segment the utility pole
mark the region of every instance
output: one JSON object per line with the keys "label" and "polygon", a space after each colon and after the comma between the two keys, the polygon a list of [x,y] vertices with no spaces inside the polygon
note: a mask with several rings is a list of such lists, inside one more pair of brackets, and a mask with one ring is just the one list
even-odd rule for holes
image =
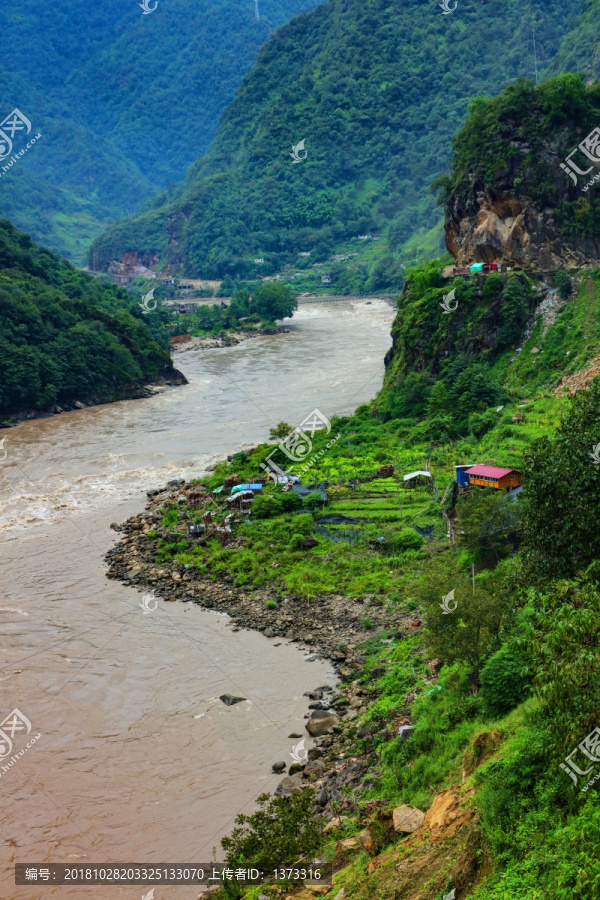
{"label": "utility pole", "polygon": [[535,37],[535,24],[532,24],[533,43],[534,53],[535,80],[535,84],[537,88],[539,82],[538,79],[537,56],[536,42]]}
{"label": "utility pole", "polygon": [[255,10],[255,17],[256,21],[260,20],[259,8],[258,4],[258,0],[254,0]]}

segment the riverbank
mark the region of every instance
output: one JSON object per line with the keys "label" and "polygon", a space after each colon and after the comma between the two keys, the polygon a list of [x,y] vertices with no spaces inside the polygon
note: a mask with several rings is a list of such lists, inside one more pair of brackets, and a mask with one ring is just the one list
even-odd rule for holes
{"label": "riverbank", "polygon": [[205,337],[191,336],[184,342],[178,342],[172,345],[172,352],[174,356],[192,350],[203,350],[233,347],[247,340],[263,336],[270,336],[279,334],[288,333],[290,330],[282,326],[275,329],[266,329],[229,332],[223,336],[213,337]]}
{"label": "riverbank", "polygon": [[[360,754],[347,752],[356,744],[358,720],[379,695],[371,676],[369,685],[364,683],[366,658],[361,654],[361,645],[382,635],[397,641],[420,633],[422,625],[420,617],[379,605],[376,595],[354,598],[331,592],[308,602],[292,596],[282,598],[273,587],[251,590],[236,587],[231,576],[224,571],[218,581],[201,575],[185,564],[157,559],[156,527],[169,542],[185,540],[185,509],[211,508],[214,504],[203,485],[179,480],[170,483],[162,490],[149,492],[149,499],[144,512],[111,527],[124,536],[106,555],[108,566],[107,577],[138,589],[152,592],[153,596],[166,602],[182,601],[227,614],[233,630],[248,629],[260,632],[266,637],[301,645],[309,654],[309,659],[321,658],[331,662],[342,681],[333,695],[317,687],[307,695],[311,701],[306,714],[306,737],[314,737],[315,745],[304,762],[294,764],[275,790],[275,796],[288,795],[310,784],[316,791],[318,817],[326,822],[359,809],[356,800],[343,794],[348,787],[355,787],[367,777],[375,777],[379,756],[367,747]],[[392,740],[400,728],[412,724],[409,709],[378,723],[368,734],[382,742]],[[165,509],[181,509],[177,530],[165,532],[160,525]],[[244,540],[233,535],[227,545],[230,550],[241,549]],[[301,734],[290,734],[290,740],[301,738]]]}
{"label": "riverbank", "polygon": [[132,383],[128,390],[120,391],[110,398],[105,396],[94,398],[85,403],[78,400],[61,406],[55,405],[45,410],[26,408],[10,416],[0,420],[0,428],[11,428],[25,421],[48,418],[68,412],[106,405],[125,400],[132,400],[148,398],[168,387],[188,384],[186,377],[174,367],[168,376],[156,376],[143,383]]}

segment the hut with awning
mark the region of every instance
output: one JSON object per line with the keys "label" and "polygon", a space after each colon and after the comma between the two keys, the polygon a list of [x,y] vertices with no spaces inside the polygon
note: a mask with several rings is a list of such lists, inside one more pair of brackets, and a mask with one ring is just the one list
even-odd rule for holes
{"label": "hut with awning", "polygon": [[405,487],[410,489],[422,485],[431,485],[431,481],[432,477],[430,472],[423,470],[419,470],[405,474],[403,477],[403,482]]}

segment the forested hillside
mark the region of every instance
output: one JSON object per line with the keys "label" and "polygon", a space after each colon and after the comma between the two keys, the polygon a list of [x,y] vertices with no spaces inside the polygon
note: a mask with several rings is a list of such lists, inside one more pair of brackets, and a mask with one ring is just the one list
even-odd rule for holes
{"label": "forested hillside", "polygon": [[[298,252],[311,252],[313,259],[327,259],[332,250],[363,233],[380,237],[373,255],[375,275],[370,288],[397,283],[399,260],[413,255],[420,245],[431,251],[441,246],[440,214],[429,191],[430,181],[448,166],[451,138],[465,116],[469,102],[479,94],[495,94],[517,76],[532,77],[550,63],[581,2],[549,0],[542,16],[514,0],[487,3],[461,3],[454,14],[444,16],[437,5],[411,0],[395,8],[380,0],[334,0],[291,22],[270,39],[224,115],[210,153],[196,162],[182,185],[152,201],[141,216],[119,223],[95,242],[91,257],[93,267],[103,269],[128,250],[149,256],[153,253],[188,273],[207,276],[255,273],[253,258],[265,258],[265,274],[297,259]],[[294,164],[289,151],[304,139],[307,159]]]}
{"label": "forested hillside", "polygon": [[188,166],[208,148],[222,112],[272,30],[296,14],[315,5],[315,0],[270,0],[259,3],[260,19],[256,21],[253,1],[203,0],[190,4],[184,0],[161,2],[153,14],[143,15],[138,3],[123,4],[122,0],[108,0],[97,6],[81,0],[64,0],[59,4],[44,4],[23,0],[16,5],[4,4],[0,10],[0,29],[9,51],[0,65],[0,94],[3,99],[2,120],[17,106],[43,135],[40,145],[0,180],[0,211],[44,244],[81,262],[92,238],[110,221],[135,211],[144,200],[184,175]]}
{"label": "forested hillside", "polygon": [[21,233],[6,220],[0,219],[0,420],[23,413],[41,414],[72,407],[76,403],[91,404],[144,395],[144,383],[182,383],[186,380],[173,368],[166,340],[159,344],[150,331],[141,314],[125,291],[80,272],[48,251],[35,245],[27,234]]}
{"label": "forested hillside", "polygon": [[571,28],[549,69],[549,74],[557,74],[561,72],[582,72],[588,80],[598,78],[600,71],[600,36],[598,26],[598,22],[600,15],[600,0],[585,0],[582,11]]}

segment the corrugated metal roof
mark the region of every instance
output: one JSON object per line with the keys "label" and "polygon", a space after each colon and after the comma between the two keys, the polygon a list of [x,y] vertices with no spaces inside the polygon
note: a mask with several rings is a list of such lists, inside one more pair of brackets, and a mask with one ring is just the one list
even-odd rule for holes
{"label": "corrugated metal roof", "polygon": [[251,490],[254,491],[262,490],[263,485],[256,483],[254,484],[246,483],[235,486],[231,489],[231,494],[234,494],[243,491]]}
{"label": "corrugated metal roof", "polygon": [[482,477],[495,478],[499,479],[515,471],[515,470],[508,468],[501,468],[493,466],[483,465],[476,465],[467,470],[467,474]]}
{"label": "corrugated metal roof", "polygon": [[432,473],[420,470],[404,475],[403,480],[405,481],[410,480],[418,476],[424,476],[430,478]]}

